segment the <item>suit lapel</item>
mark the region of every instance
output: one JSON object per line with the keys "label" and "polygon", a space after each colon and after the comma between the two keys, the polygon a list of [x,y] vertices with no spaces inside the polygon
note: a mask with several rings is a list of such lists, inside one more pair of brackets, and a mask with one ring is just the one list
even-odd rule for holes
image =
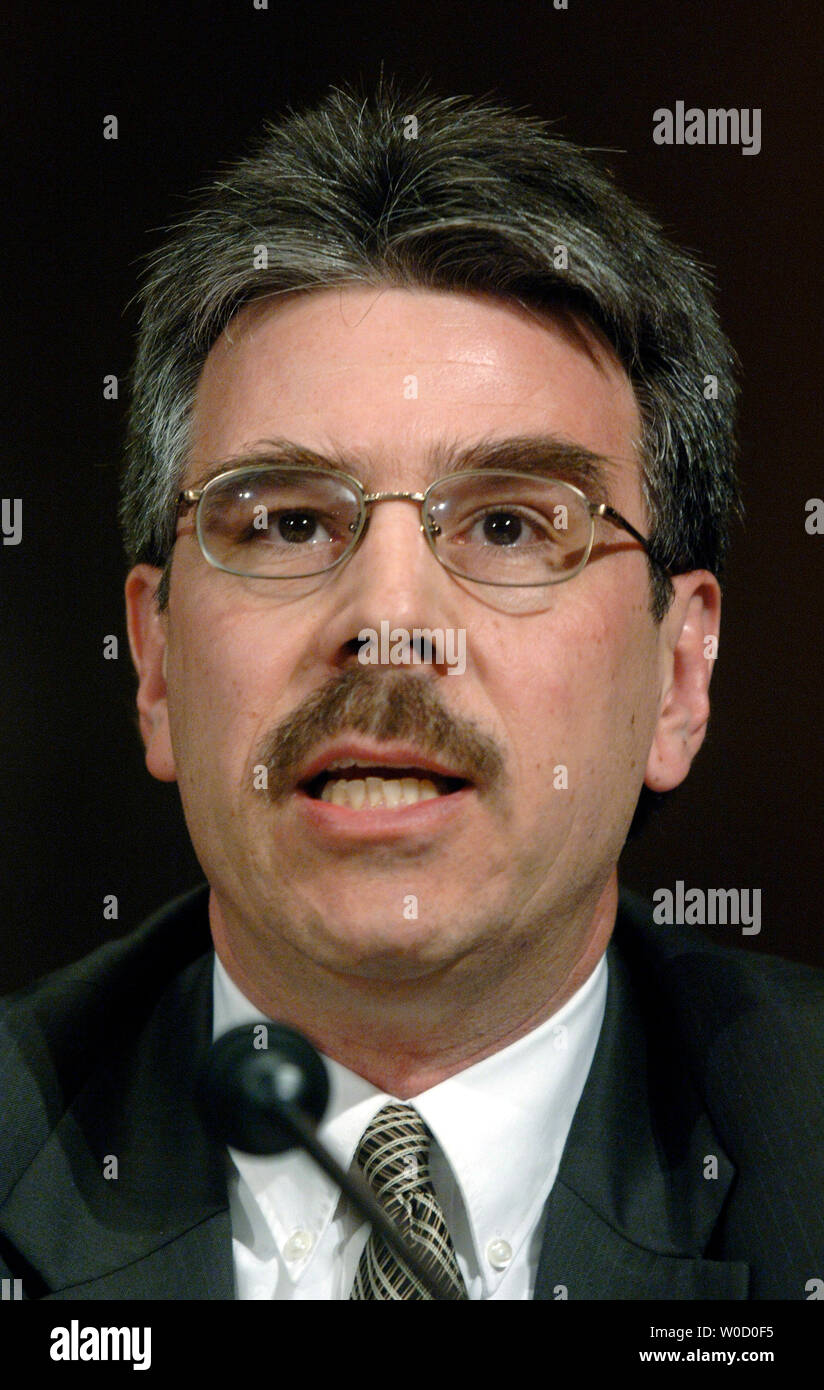
{"label": "suit lapel", "polygon": [[43,1296],[43,1300],[141,1299],[148,1300],[231,1300],[235,1298],[231,1258],[231,1229],[228,1209],[213,1214],[199,1224],[172,1236],[166,1243],[153,1249],[132,1263],[116,1267],[80,1283],[71,1283],[55,1292]]}
{"label": "suit lapel", "polygon": [[118,1011],[114,1005],[104,1054],[8,1198],[0,1216],[0,1227],[37,1277],[29,1296],[64,1298],[234,1298],[230,1231],[224,1152],[207,1138],[196,1111],[195,1084],[211,1042],[212,956],[207,951],[176,976],[141,1027],[139,1037],[118,1034]]}
{"label": "suit lapel", "polygon": [[683,1062],[656,983],[640,958],[627,961],[626,939],[631,927],[619,910],[618,929],[608,951],[609,983],[604,1022],[596,1053],[545,1212],[544,1235],[534,1298],[540,1299],[746,1299],[749,1266],[706,1258],[734,1172]]}

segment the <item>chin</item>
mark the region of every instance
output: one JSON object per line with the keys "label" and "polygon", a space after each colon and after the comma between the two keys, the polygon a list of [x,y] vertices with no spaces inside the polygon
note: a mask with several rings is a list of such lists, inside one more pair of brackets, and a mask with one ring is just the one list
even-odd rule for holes
{"label": "chin", "polygon": [[385,922],[371,926],[361,919],[347,931],[338,921],[334,930],[327,933],[322,954],[324,965],[342,973],[351,973],[365,979],[414,980],[450,964],[457,954],[455,941],[429,924],[403,920],[388,927]]}

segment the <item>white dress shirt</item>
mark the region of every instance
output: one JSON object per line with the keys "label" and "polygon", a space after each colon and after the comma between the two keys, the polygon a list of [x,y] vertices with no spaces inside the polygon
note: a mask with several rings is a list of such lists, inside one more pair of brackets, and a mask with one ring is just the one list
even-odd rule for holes
{"label": "white dress shirt", "polygon": [[[553,1185],[574,1114],[593,1059],[603,1019],[607,987],[607,963],[604,955],[588,979],[557,1013],[520,1039],[409,1100],[433,1134],[429,1168],[471,1300],[531,1300],[540,1252],[543,1208]],[[237,1299],[347,1300],[370,1228],[307,1154],[297,1149],[273,1157],[256,1157],[230,1149],[228,1179]],[[384,1104],[395,1099],[332,1059],[324,1058],[330,1075],[330,1102],[318,1134],[344,1168],[351,1165],[364,1130]],[[213,991],[215,1037],[240,1024],[269,1021],[246,998],[215,955]]]}

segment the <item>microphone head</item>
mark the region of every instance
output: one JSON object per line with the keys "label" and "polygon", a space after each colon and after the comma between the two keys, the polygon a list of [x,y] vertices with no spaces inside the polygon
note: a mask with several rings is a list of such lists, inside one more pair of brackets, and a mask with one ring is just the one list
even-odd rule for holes
{"label": "microphone head", "polygon": [[251,1154],[277,1154],[296,1146],[300,1141],[286,1119],[286,1109],[293,1105],[316,1123],[322,1118],[328,1104],[329,1082],[326,1068],[318,1052],[301,1034],[283,1024],[258,1023],[234,1028],[215,1041],[198,1087],[197,1102],[205,1128],[215,1140]]}

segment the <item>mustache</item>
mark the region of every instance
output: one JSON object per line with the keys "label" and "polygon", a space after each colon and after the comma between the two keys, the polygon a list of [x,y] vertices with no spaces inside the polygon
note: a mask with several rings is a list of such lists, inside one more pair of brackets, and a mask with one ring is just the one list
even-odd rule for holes
{"label": "mustache", "polygon": [[261,742],[255,760],[267,769],[267,792],[273,802],[292,792],[301,770],[319,743],[342,734],[358,733],[384,740],[410,740],[424,753],[442,759],[471,781],[491,788],[504,776],[504,757],[497,744],[470,719],[448,712],[429,679],[397,670],[387,671],[359,665],[341,673],[317,690],[296,710],[284,718]]}

